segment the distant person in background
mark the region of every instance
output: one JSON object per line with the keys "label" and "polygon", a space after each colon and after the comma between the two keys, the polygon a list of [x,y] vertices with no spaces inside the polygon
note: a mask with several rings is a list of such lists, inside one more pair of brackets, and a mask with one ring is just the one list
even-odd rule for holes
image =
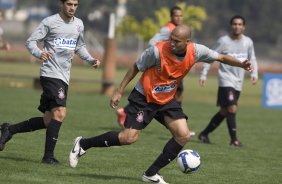
{"label": "distant person in background", "polygon": [[[138,141],[139,136],[143,130],[150,124],[153,118],[163,117],[157,121],[165,126],[171,134],[171,136],[165,145],[160,154],[148,169],[142,174],[142,181],[147,182],[163,184],[168,184],[158,172],[174,160],[178,154],[189,140],[190,134],[187,121],[188,117],[183,111],[181,106],[174,97],[179,83],[185,76],[196,62],[209,62],[217,61],[236,66],[241,67],[249,71],[253,69],[249,61],[241,62],[232,56],[220,54],[202,45],[191,42],[191,33],[189,27],[182,25],[178,25],[172,32],[169,41],[158,42],[155,46],[150,47],[145,50],[137,60],[135,64],[130,67],[112,98],[110,104],[112,108],[116,108],[122,97],[124,91],[129,82],[133,80],[139,72],[144,72],[128,97],[129,104],[128,106],[127,117],[124,124],[125,128],[120,131],[109,131],[94,137],[88,138],[77,137],[70,152],[69,159],[71,167],[76,167],[80,157],[84,155],[88,149],[92,148],[130,145]],[[152,138],[148,144],[154,141]],[[143,150],[148,152],[151,150]]]}
{"label": "distant person in background", "polygon": [[[219,111],[214,115],[205,129],[199,134],[198,138],[204,143],[210,143],[208,135],[218,127],[226,117],[227,125],[231,140],[230,143],[231,146],[240,147],[243,145],[238,139],[237,134],[236,122],[237,104],[243,84],[245,71],[243,69],[236,67],[231,67],[223,63],[220,63],[218,74],[218,86],[217,106],[221,106],[220,107]],[[236,58],[242,62],[246,60],[251,60],[254,70],[250,73],[252,84],[255,85],[258,79],[257,63],[252,39],[244,35],[245,25],[246,23],[245,18],[239,15],[233,16],[230,21],[231,33],[219,38],[215,47],[216,51],[222,54],[227,54],[232,56]],[[199,82],[200,86],[204,86],[206,81],[207,75],[210,65],[205,63],[202,70],[201,75]]]}
{"label": "distant person in background", "polygon": [[[44,19],[27,40],[26,45],[29,52],[34,56],[42,60],[42,64],[40,70],[40,81],[43,91],[38,109],[44,114],[43,117],[34,117],[19,123],[11,124],[5,123],[1,125],[0,151],[3,151],[6,143],[11,139],[14,134],[35,131],[35,130],[46,129],[45,150],[44,155],[42,159],[42,163],[51,164],[59,164],[58,160],[54,157],[54,151],[58,137],[60,127],[66,116],[66,105],[71,65],[75,53],[82,59],[85,60],[95,68],[99,66],[100,61],[92,57],[87,50],[86,47],[83,36],[84,28],[83,22],[78,18],[74,16],[76,12],[79,2],[79,0],[60,0],[61,7],[61,11],[57,14],[48,17]],[[38,49],[37,42],[44,42],[44,46],[42,50]]]}
{"label": "distant person in background", "polygon": [[[3,31],[2,27],[0,27],[0,50],[10,50],[10,44],[6,41],[3,39],[4,29]],[[4,17],[2,12],[0,10],[0,23],[3,21]]]}
{"label": "distant person in background", "polygon": [[[169,40],[171,33],[174,29],[177,26],[183,23],[183,15],[181,7],[175,6],[170,9],[170,16],[171,20],[168,22],[167,22],[165,26],[161,28],[159,32],[154,35],[149,41],[149,45],[152,46],[161,41],[165,41]],[[126,116],[126,107],[124,108],[122,107],[117,109],[118,123],[122,126],[120,127],[124,127],[124,123]],[[174,97],[175,97],[176,101],[180,104],[182,103],[184,86],[183,87],[183,82],[182,80],[180,84],[178,87]],[[191,131],[189,135],[194,136],[195,134],[195,132]]]}

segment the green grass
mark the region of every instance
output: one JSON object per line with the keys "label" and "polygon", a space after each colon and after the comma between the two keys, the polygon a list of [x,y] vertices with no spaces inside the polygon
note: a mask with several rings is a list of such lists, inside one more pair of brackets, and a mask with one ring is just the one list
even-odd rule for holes
{"label": "green grass", "polygon": [[[77,168],[73,169],[68,166],[68,155],[75,137],[81,135],[85,137],[91,137],[110,130],[118,130],[115,113],[109,106],[109,98],[99,94],[101,84],[93,82],[76,82],[76,79],[101,79],[101,71],[82,66],[74,66],[72,70],[72,82],[69,90],[68,109],[68,115],[61,129],[55,153],[57,158],[63,164],[59,166],[49,166],[40,163],[44,148],[45,130],[15,135],[7,145],[4,151],[0,153],[0,183],[6,184],[25,183],[49,183],[61,184],[90,183],[101,184],[114,183],[131,184],[140,183],[140,177],[142,173],[152,162],[160,152],[170,136],[169,132],[154,120],[143,132],[138,142],[130,146],[88,150],[86,155],[82,157]],[[196,150],[201,156],[202,166],[197,173],[185,175],[178,170],[174,162],[160,171],[169,183],[210,184],[262,184],[266,183],[273,184],[282,183],[281,140],[281,111],[261,109],[261,80],[257,86],[252,86],[246,77],[245,85],[240,98],[237,118],[238,122],[238,136],[245,146],[242,150],[230,147],[226,123],[224,123],[209,137],[214,144],[208,145],[201,144],[195,136],[184,148]],[[28,118],[42,115],[36,110],[41,92],[32,89],[32,77],[36,77],[38,72],[38,65],[31,65],[0,63],[0,74],[16,74],[31,75],[30,78],[0,77],[0,117],[1,121],[19,122]],[[215,105],[217,85],[216,77],[210,77],[205,88],[200,88],[197,83],[199,75],[189,75],[185,80],[185,99],[183,103],[184,110],[189,117],[189,127],[194,131],[199,132],[206,126],[209,120],[218,109]],[[12,87],[11,81],[18,82],[23,84],[21,88]],[[125,71],[117,71],[117,80],[120,80]],[[123,98],[120,104],[125,106],[128,92]],[[134,82],[127,90],[129,93]]]}

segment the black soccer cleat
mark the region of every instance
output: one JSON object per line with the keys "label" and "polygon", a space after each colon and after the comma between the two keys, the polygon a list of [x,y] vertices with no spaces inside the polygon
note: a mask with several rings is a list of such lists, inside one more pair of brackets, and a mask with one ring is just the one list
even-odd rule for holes
{"label": "black soccer cleat", "polygon": [[230,146],[237,147],[243,147],[243,145],[239,140],[235,140],[230,142]]}
{"label": "black soccer cleat", "polygon": [[5,147],[5,144],[11,139],[13,134],[10,132],[8,128],[9,128],[9,124],[7,123],[3,123],[1,126],[1,130],[0,145],[0,151],[3,151]]}
{"label": "black soccer cleat", "polygon": [[205,135],[202,133],[200,133],[198,137],[198,139],[202,142],[206,144],[210,144],[211,143],[207,135]]}
{"label": "black soccer cleat", "polygon": [[43,157],[41,163],[53,165],[57,165],[61,163],[56,159],[53,157],[49,158]]}

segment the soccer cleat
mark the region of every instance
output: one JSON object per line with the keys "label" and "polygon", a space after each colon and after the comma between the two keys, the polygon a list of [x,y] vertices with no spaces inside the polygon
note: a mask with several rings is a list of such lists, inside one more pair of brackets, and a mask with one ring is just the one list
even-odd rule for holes
{"label": "soccer cleat", "polygon": [[8,128],[9,128],[9,124],[7,123],[3,123],[1,126],[1,130],[0,145],[0,151],[3,151],[5,147],[5,144],[11,139],[13,134],[10,132]]}
{"label": "soccer cleat", "polygon": [[196,132],[192,131],[190,131],[190,137],[192,137],[196,135]]}
{"label": "soccer cleat", "polygon": [[198,137],[199,140],[206,144],[210,144],[211,143],[207,135],[205,135],[201,133],[200,133]]}
{"label": "soccer cleat", "polygon": [[170,184],[166,182],[165,182],[162,176],[158,174],[156,174],[152,176],[148,176],[144,173],[142,176],[142,181],[147,182],[161,184]]}
{"label": "soccer cleat", "polygon": [[124,127],[124,123],[126,118],[126,114],[124,110],[124,108],[118,108],[116,112],[118,119],[118,123],[123,129]]}
{"label": "soccer cleat", "polygon": [[60,164],[60,162],[56,159],[53,157],[49,158],[45,157],[43,157],[41,163],[47,164],[54,165]]}
{"label": "soccer cleat", "polygon": [[230,146],[239,147],[243,147],[243,144],[238,140],[234,140],[236,141],[231,141],[230,144]]}
{"label": "soccer cleat", "polygon": [[83,150],[80,146],[80,140],[83,138],[80,136],[78,137],[74,140],[74,142],[73,147],[71,151],[70,150],[69,159],[69,163],[71,167],[75,168],[77,166],[79,157],[80,157],[86,153],[87,152]]}

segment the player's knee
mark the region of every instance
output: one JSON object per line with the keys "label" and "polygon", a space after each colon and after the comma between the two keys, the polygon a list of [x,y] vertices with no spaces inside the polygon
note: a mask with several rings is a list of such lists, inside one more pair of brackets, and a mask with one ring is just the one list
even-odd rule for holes
{"label": "player's knee", "polygon": [[66,108],[64,107],[60,107],[56,108],[53,112],[53,118],[61,122],[63,122],[67,114]]}
{"label": "player's knee", "polygon": [[124,145],[129,145],[134,143],[138,140],[139,134],[137,132],[133,132],[125,130],[126,131],[122,131],[119,135],[119,139],[121,144]]}
{"label": "player's knee", "polygon": [[229,114],[230,113],[236,113],[237,111],[237,106],[233,105],[231,106],[229,106],[227,110]]}
{"label": "player's knee", "polygon": [[123,144],[125,145],[129,145],[134,143],[137,142],[138,138],[139,137],[128,137],[125,139],[124,140]]}
{"label": "player's knee", "polygon": [[184,145],[189,141],[190,137],[190,132],[188,131],[178,136],[174,137],[177,142],[181,145]]}

